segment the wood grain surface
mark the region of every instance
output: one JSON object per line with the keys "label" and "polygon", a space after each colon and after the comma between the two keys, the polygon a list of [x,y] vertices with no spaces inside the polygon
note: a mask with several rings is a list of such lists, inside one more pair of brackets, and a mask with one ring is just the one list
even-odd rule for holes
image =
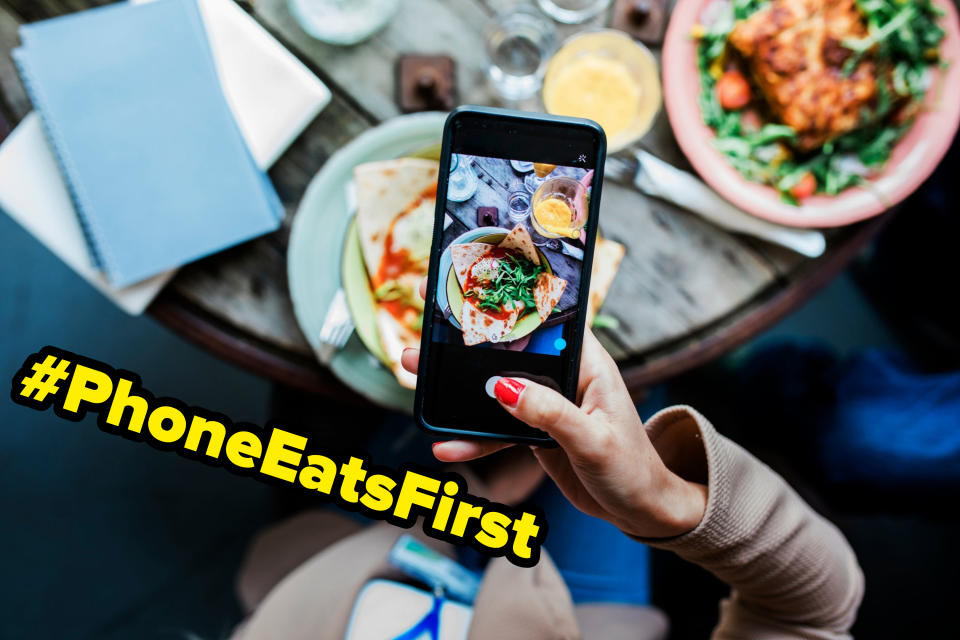
{"label": "wood grain surface", "polygon": [[[292,19],[285,0],[260,0],[241,4],[330,86],[334,99],[269,171],[288,213],[282,230],[182,268],[149,312],[178,331],[224,357],[278,381],[332,395],[343,395],[343,389],[316,363],[294,317],[287,287],[285,251],[290,221],[309,182],[331,154],[361,132],[398,113],[394,98],[394,66],[399,53],[447,54],[456,58],[458,89],[462,103],[498,104],[486,81],[486,57],[483,32],[496,4],[466,0],[421,0],[403,3],[400,14],[382,31],[360,46],[334,47],[311,39]],[[828,253],[814,262],[752,239],[731,235],[678,208],[609,182],[603,188],[600,225],[603,234],[626,245],[628,250],[602,312],[618,319],[620,328],[597,332],[620,364],[634,391],[719,354],[752,336],[798,305],[846,265],[881,226],[888,215],[855,227],[830,232]],[[0,0],[0,122],[12,128],[31,108],[8,53],[18,44],[17,25],[106,3],[93,0]],[[677,166],[687,168],[662,111],[642,146]],[[570,27],[562,27],[558,37],[570,33]]]}

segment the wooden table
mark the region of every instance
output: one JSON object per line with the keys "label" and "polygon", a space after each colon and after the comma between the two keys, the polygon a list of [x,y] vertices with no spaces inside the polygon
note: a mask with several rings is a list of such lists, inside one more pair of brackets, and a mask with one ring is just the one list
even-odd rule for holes
{"label": "wooden table", "polygon": [[[269,172],[289,214],[282,230],[183,268],[149,309],[150,314],[176,332],[226,359],[283,384],[341,398],[354,397],[316,361],[296,322],[287,288],[285,253],[290,221],[307,185],[329,156],[356,135],[399,112],[394,102],[394,65],[399,52],[446,53],[457,59],[460,99],[462,103],[497,104],[485,80],[486,60],[482,31],[498,3],[473,0],[408,0],[389,26],[364,44],[346,48],[328,46],[307,36],[291,17],[285,0],[257,0],[243,5],[333,90],[333,100]],[[774,246],[721,231],[692,214],[608,182],[604,187],[600,225],[604,235],[628,245],[628,251],[602,313],[617,317],[622,325],[615,331],[601,330],[597,334],[618,361],[632,392],[709,361],[762,331],[798,306],[845,267],[881,228],[891,214],[830,233],[827,253],[811,261]],[[103,4],[106,0],[0,0],[0,138],[32,108],[9,57],[19,24]],[[675,143],[663,112],[643,141],[644,147],[677,166],[688,167]],[[574,28],[561,27],[561,38]]]}

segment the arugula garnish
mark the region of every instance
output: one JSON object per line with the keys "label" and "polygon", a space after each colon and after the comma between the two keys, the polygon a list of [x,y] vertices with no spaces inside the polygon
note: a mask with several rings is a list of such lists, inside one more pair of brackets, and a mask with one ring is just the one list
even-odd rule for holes
{"label": "arugula garnish", "polygon": [[489,285],[479,289],[472,289],[465,292],[464,296],[475,298],[477,307],[484,310],[498,312],[504,307],[511,309],[514,301],[521,301],[527,308],[536,307],[533,295],[533,287],[538,276],[546,270],[543,264],[535,265],[528,259],[511,254],[507,254],[504,258],[500,259],[498,272]]}

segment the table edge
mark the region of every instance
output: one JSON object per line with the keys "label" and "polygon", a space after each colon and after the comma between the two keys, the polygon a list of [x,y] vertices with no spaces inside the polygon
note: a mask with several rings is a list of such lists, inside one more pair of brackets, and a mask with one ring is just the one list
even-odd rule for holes
{"label": "table edge", "polygon": [[[858,224],[856,230],[836,250],[824,254],[823,258],[798,269],[803,273],[784,287],[777,289],[778,281],[774,281],[759,294],[736,310],[695,333],[703,334],[720,326],[721,330],[671,355],[665,355],[673,342],[651,350],[652,358],[642,363],[621,367],[621,373],[632,395],[638,395],[643,389],[707,363],[752,339],[797,309],[844,270],[850,263],[889,222],[899,209],[895,208]],[[691,340],[690,335],[682,340]]]}

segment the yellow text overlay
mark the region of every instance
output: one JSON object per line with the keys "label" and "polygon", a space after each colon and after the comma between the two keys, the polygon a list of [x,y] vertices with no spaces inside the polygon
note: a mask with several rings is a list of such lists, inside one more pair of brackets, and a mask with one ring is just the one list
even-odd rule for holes
{"label": "yellow text overlay", "polygon": [[274,425],[262,428],[247,424],[235,424],[222,415],[169,398],[156,398],[142,386],[138,375],[51,346],[29,356],[12,380],[11,399],[18,404],[42,411],[52,407],[59,417],[78,422],[89,412],[97,414],[100,430],[210,464],[274,484],[290,486],[319,494],[344,508],[409,529],[422,517],[422,527],[427,535],[456,544],[467,544],[490,556],[504,556],[519,566],[534,566],[538,560],[548,526],[538,509],[517,509],[468,494],[462,476],[406,465],[394,470],[375,466],[363,455],[326,455],[310,450],[309,438]]}

